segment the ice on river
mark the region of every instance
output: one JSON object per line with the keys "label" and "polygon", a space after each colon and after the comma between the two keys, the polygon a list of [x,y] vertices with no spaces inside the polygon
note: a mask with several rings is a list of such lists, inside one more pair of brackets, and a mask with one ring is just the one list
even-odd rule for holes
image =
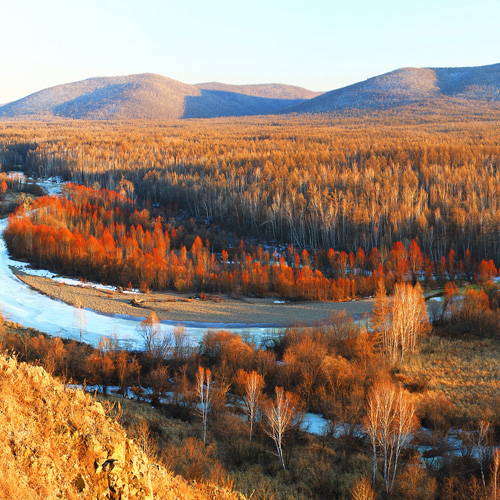
{"label": "ice on river", "polygon": [[[24,264],[10,259],[3,236],[0,240],[0,308],[5,317],[11,321],[20,323],[26,327],[32,327],[49,334],[78,339],[80,334],[74,307],[36,292],[18,279],[13,273],[10,266],[23,266]],[[139,337],[137,328],[142,318],[127,316],[111,316],[100,314],[90,310],[85,310],[85,315],[87,322],[84,340],[96,346],[101,337],[117,334],[118,340],[127,344],[133,348],[140,347]],[[197,324],[193,323],[184,323],[185,330],[193,341],[198,340],[206,329],[228,329],[241,334],[248,333],[257,339],[268,332],[268,327],[248,325],[229,325],[214,323]],[[165,331],[173,331],[176,325],[174,322],[161,322]],[[0,223],[0,234],[4,230],[8,221],[4,219]]]}
{"label": "ice on river", "polygon": [[[7,219],[0,220],[0,310],[7,319],[21,324],[26,327],[32,327],[49,334],[70,338],[79,339],[80,335],[79,323],[74,307],[39,293],[20,281],[13,273],[10,266],[19,267],[30,273],[55,278],[54,274],[49,272],[30,269],[23,263],[11,260],[3,236],[3,232],[7,225]],[[85,311],[86,325],[83,340],[96,346],[103,336],[116,335],[119,341],[131,348],[141,348],[141,340],[137,328],[143,318],[132,316],[109,316],[87,309]],[[236,333],[251,337],[256,341],[269,333],[269,325],[250,325],[215,323],[198,323],[191,322],[181,324],[193,342],[198,340],[207,329],[219,329],[230,330]],[[46,188],[50,195],[60,193],[61,185],[55,178],[38,182],[38,184]],[[162,326],[165,331],[173,331],[177,322],[162,322]],[[67,278],[56,278],[61,283],[82,285],[78,281]],[[93,286],[106,288],[102,285],[92,284]]]}

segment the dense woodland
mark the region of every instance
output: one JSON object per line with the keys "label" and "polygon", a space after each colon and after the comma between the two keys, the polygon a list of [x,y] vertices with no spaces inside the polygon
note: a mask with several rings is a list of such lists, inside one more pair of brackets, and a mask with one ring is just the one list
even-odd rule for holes
{"label": "dense woodland", "polygon": [[171,287],[180,291],[227,292],[261,295],[273,293],[292,299],[340,300],[375,294],[376,282],[382,274],[390,291],[395,282],[421,280],[426,286],[443,285],[447,281],[483,281],[495,275],[500,253],[498,199],[500,195],[499,146],[494,114],[462,121],[456,117],[437,117],[416,128],[411,119],[374,115],[372,125],[355,117],[329,118],[283,118],[159,124],[141,123],[12,124],[2,126],[0,160],[4,169],[21,165],[26,171],[43,176],[58,175],[62,178],[94,186],[94,190],[65,189],[66,202],[43,200],[43,209],[29,219],[10,223],[10,250],[41,265],[126,286],[153,288]]}
{"label": "dense woodland", "polygon": [[426,124],[414,125],[413,118],[379,114],[368,118],[342,117],[237,119],[204,122],[97,124],[2,124],[0,162],[6,167],[20,164],[34,174],[45,176],[59,175],[68,180],[89,185],[97,182],[103,187],[120,191],[139,202],[171,207],[174,214],[187,214],[199,221],[238,233],[291,244],[298,248],[344,251],[348,253],[375,247],[385,256],[396,241],[402,241],[407,249],[413,238],[431,260],[436,261],[452,249],[460,260],[468,249],[475,259],[500,261],[499,202],[500,193],[498,116],[493,113],[478,117],[428,116]]}
{"label": "dense woodland", "polygon": [[407,250],[401,242],[394,243],[385,260],[376,247],[368,252],[359,247],[356,253],[315,250],[312,256],[305,248],[300,253],[290,244],[282,255],[275,251],[271,254],[260,246],[246,250],[244,240],[235,248],[224,249],[216,255],[208,238],[203,242],[200,236],[189,232],[184,227],[162,222],[162,217],[152,218],[147,210],[138,211],[133,201],[114,191],[69,184],[62,187],[62,196],[42,197],[33,202],[28,213],[21,206],[9,219],[9,224],[4,236],[12,255],[27,259],[42,268],[47,267],[125,287],[139,287],[143,290],[173,288],[180,292],[216,292],[263,296],[273,293],[292,300],[343,300],[374,295],[381,280],[385,290],[392,290],[394,284],[406,281],[430,287],[450,281],[461,284],[466,281],[485,282],[498,275],[493,260],[475,263],[467,249],[464,259],[458,260],[453,249],[435,263],[423,254],[414,239]]}

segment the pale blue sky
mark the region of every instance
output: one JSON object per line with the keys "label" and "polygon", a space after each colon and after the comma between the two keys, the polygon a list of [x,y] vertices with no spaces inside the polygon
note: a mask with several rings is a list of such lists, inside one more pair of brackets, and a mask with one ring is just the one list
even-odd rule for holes
{"label": "pale blue sky", "polygon": [[500,62],[500,39],[498,25],[500,17],[500,0],[303,0],[178,0],[8,0],[0,0],[0,103],[5,103],[46,87],[96,76],[111,76],[147,72],[157,73],[188,83],[219,81],[238,84],[279,82],[297,85],[316,90],[330,90],[401,67],[474,66]]}

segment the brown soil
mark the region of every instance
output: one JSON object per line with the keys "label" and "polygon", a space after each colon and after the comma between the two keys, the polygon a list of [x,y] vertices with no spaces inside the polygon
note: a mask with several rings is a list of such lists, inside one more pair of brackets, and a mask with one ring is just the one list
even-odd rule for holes
{"label": "brown soil", "polygon": [[[37,291],[70,304],[109,314],[133,315],[147,318],[153,310],[161,320],[185,322],[244,324],[253,324],[257,323],[277,325],[308,324],[324,320],[332,313],[344,310],[350,315],[361,315],[372,311],[373,299],[338,303],[328,302],[287,302],[283,304],[274,303],[279,298],[246,298],[239,300],[223,296],[204,300],[171,292],[156,292],[136,295],[119,292],[104,292],[84,286],[63,285],[51,279],[28,275],[20,270],[12,268],[17,277]],[[140,307],[134,307],[129,303],[135,298],[141,301]]]}

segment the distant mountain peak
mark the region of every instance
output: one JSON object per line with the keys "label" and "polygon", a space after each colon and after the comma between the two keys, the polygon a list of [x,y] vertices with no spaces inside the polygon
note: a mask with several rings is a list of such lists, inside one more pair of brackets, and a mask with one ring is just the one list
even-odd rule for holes
{"label": "distant mountain peak", "polygon": [[468,104],[480,101],[500,102],[500,63],[487,66],[450,68],[415,68],[411,67],[403,68],[370,78],[364,81],[325,93],[289,109],[284,112],[309,113],[321,113],[352,109],[384,109],[412,104],[438,104],[442,107],[448,104]]}
{"label": "distant mountain peak", "polygon": [[113,77],[94,77],[82,81],[54,86],[32,94],[24,98],[0,107],[0,118],[13,119],[47,119],[60,118],[106,120],[127,119],[156,119],[205,118],[221,116],[236,116],[278,113],[284,108],[298,104],[319,94],[297,87],[277,84],[263,85],[234,86],[216,83],[196,86],[187,84],[153,73]]}
{"label": "distant mountain peak", "polygon": [[210,82],[190,85],[153,73],[112,77],[96,77],[77,82],[60,85],[39,91],[19,100],[0,106],[0,119],[91,119],[95,120],[203,118],[295,113],[325,113],[348,110],[375,110],[393,108],[410,105],[428,106],[432,109],[442,109],[452,106],[500,106],[500,62],[489,66],[446,68],[402,68],[338,89],[323,93],[315,92],[296,86],[275,83],[265,84],[234,85],[217,82]]}

